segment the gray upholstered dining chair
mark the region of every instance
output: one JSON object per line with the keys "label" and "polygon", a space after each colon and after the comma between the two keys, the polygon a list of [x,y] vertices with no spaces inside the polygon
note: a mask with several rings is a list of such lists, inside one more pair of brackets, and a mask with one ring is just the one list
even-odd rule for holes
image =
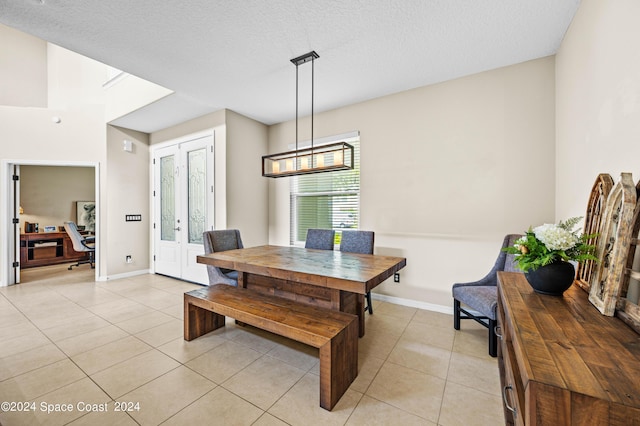
{"label": "gray upholstered dining chair", "polygon": [[[241,238],[239,229],[231,229],[229,230],[221,230],[205,231],[203,235],[205,254],[243,248],[243,244]],[[207,265],[209,281],[209,285],[212,285],[221,283],[233,286],[238,286],[238,275],[237,271],[216,267],[211,265]]]}
{"label": "gray upholstered dining chair", "polygon": [[[340,245],[340,251],[346,252],[366,254],[373,254],[374,250],[374,241],[375,235],[373,231],[366,231],[360,230],[348,231],[344,230],[342,233]],[[367,305],[364,310],[369,312],[369,314],[373,314],[373,311],[371,299],[371,293],[369,290],[366,294]]]}
{"label": "gray upholstered dining chair", "polygon": [[334,250],[335,231],[330,229],[308,229],[307,232],[305,244],[305,248],[327,250]]}
{"label": "gray upholstered dining chair", "polygon": [[91,269],[94,269],[95,241],[95,236],[85,236],[80,233],[75,222],[69,221],[64,222],[64,228],[72,243],[73,250],[77,252],[83,252],[88,253],[88,259],[80,260],[75,264],[69,266],[67,270],[71,270],[75,266],[79,266],[82,264],[90,264]]}
{"label": "gray upholstered dining chair", "polygon": [[505,253],[502,249],[514,244],[523,235],[509,234],[504,238],[499,256],[490,272],[484,277],[478,281],[465,283],[457,283],[453,285],[452,290],[454,302],[454,328],[460,331],[460,319],[472,319],[488,328],[488,353],[493,357],[497,357],[497,337],[496,333],[497,301],[497,271],[521,272],[514,260],[514,255]]}

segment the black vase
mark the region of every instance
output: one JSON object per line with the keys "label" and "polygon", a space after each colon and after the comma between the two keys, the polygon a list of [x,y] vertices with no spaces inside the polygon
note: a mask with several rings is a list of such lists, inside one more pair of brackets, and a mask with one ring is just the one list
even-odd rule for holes
{"label": "black vase", "polygon": [[531,270],[525,273],[525,277],[536,293],[548,295],[561,296],[572,284],[575,278],[575,269],[572,263],[562,261],[558,261],[547,265],[540,267],[535,270]]}

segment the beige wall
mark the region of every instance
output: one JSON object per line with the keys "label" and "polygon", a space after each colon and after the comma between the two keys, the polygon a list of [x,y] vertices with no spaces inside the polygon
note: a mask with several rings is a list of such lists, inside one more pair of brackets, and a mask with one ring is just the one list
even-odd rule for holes
{"label": "beige wall", "polygon": [[268,243],[268,182],[261,174],[260,158],[267,153],[267,146],[268,130],[267,126],[232,111],[226,110],[226,122],[227,178],[226,182],[227,206],[227,229],[241,229],[244,246],[249,247]]}
{"label": "beige wall", "polygon": [[65,221],[76,221],[76,201],[95,201],[95,169],[91,167],[20,166],[20,204],[25,211],[20,217],[20,227],[24,233],[24,222],[38,223],[40,227],[40,232],[44,232],[44,226],[63,226]]}
{"label": "beige wall", "polygon": [[[147,134],[113,126],[107,126],[106,193],[103,198],[105,202],[104,230],[108,236],[108,246],[104,257],[109,276],[129,273],[150,268],[150,193],[149,189],[150,169],[149,143]],[[142,222],[125,222],[126,214],[141,214]],[[122,144],[125,139],[132,142],[132,152],[125,151]],[[132,263],[125,263],[126,255],[132,255]]]}
{"label": "beige wall", "polygon": [[[401,272],[401,284],[385,283],[377,291],[386,295],[441,305],[451,305],[450,291],[453,282],[479,279],[492,267],[504,234],[524,231],[531,225],[554,220],[554,151],[554,57],[547,57],[389,96],[316,115],[314,133],[318,138],[359,129],[361,137],[361,228],[376,231],[376,253],[407,256],[407,267]],[[287,179],[270,180],[270,242],[277,244],[289,244],[289,183]],[[269,152],[284,151],[294,138],[294,121],[272,126],[269,130]],[[309,124],[307,119],[300,121],[301,139],[308,139]]]}
{"label": "beige wall", "polygon": [[106,96],[103,86],[107,78],[107,67],[103,64],[68,50],[52,44],[47,44],[48,79],[48,108],[53,109],[66,109],[81,106],[99,106],[102,112],[103,130],[104,132],[104,124]]}
{"label": "beige wall", "polygon": [[45,41],[0,24],[0,105],[22,107],[47,107],[47,45]]}
{"label": "beige wall", "polygon": [[[0,138],[3,147],[0,153],[0,164],[75,166],[97,167],[100,172],[99,184],[101,189],[100,194],[106,194],[105,177],[102,173],[106,159],[106,137],[104,117],[104,106],[101,102],[101,84],[104,80],[104,65],[50,44],[46,48],[47,77],[48,83],[44,88],[49,107],[34,107],[0,106]],[[0,185],[0,218],[8,214],[8,185]],[[98,230],[99,260],[107,248],[108,237],[102,231],[101,224]],[[9,233],[3,233],[3,243],[0,247],[0,258],[8,259]],[[4,283],[7,276],[6,261],[0,264],[0,283]],[[105,217],[104,204],[97,198],[99,208],[98,217]],[[106,276],[107,272],[105,263],[100,261],[99,276]],[[6,182],[5,169],[0,181]],[[59,124],[53,121],[54,116],[60,118]],[[14,84],[21,85],[20,80],[17,76]],[[19,43],[15,48],[20,49]]]}
{"label": "beige wall", "polygon": [[598,173],[609,173],[617,184],[621,172],[632,172],[635,182],[640,179],[640,30],[637,20],[640,15],[640,2],[633,0],[602,1],[598,0],[583,0],[558,52],[556,61],[557,109],[557,172],[556,217],[560,219],[576,215],[584,215],[590,190]]}
{"label": "beige wall", "polygon": [[150,144],[153,145],[180,138],[184,136],[200,132],[205,130],[224,125],[226,118],[225,110],[220,110],[188,121],[150,134]]}
{"label": "beige wall", "polygon": [[110,85],[106,91],[106,108],[105,121],[110,122],[140,108],[150,104],[160,99],[173,93],[172,91],[163,87],[129,74],[122,74],[115,82]]}

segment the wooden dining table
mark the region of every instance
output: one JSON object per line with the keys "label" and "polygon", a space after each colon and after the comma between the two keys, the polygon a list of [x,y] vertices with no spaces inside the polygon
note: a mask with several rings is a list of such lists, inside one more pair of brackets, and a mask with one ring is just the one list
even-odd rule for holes
{"label": "wooden dining table", "polygon": [[288,246],[266,245],[220,252],[197,256],[197,263],[238,271],[238,286],[261,293],[279,296],[311,305],[325,307],[357,315],[359,319],[359,334],[361,338],[365,333],[364,300],[365,294],[406,266],[406,258],[389,256],[350,253],[341,251],[319,250]]}

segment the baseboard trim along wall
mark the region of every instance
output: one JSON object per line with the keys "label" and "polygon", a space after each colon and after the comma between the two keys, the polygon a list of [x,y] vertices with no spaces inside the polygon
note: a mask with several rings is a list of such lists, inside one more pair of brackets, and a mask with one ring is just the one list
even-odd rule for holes
{"label": "baseboard trim along wall", "polygon": [[449,306],[446,306],[417,301],[409,299],[400,298],[386,295],[378,294],[371,292],[372,298],[373,299],[395,304],[410,307],[422,309],[446,314],[453,315],[453,308]]}
{"label": "baseboard trim along wall", "polygon": [[132,277],[147,274],[152,274],[152,273],[149,269],[145,269],[143,270],[139,270],[125,273],[112,275],[105,277],[101,277],[96,281],[104,281],[113,280]]}

